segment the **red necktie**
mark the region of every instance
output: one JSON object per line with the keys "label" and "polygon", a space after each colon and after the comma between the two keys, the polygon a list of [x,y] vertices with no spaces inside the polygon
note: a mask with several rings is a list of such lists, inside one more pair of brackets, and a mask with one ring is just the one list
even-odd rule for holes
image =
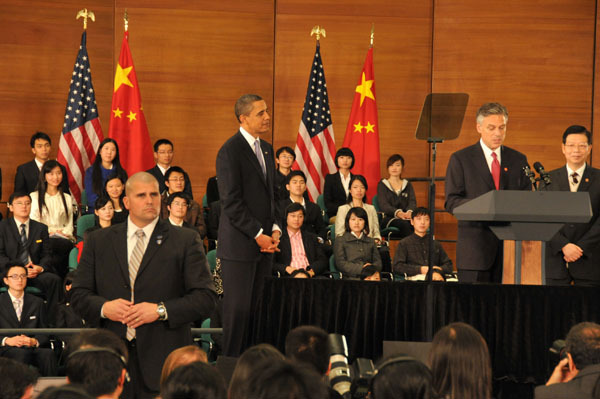
{"label": "red necktie", "polygon": [[491,169],[492,175],[496,189],[497,190],[499,190],[500,174],[500,164],[497,158],[497,156],[495,152],[491,152],[493,153],[491,154],[493,158]]}

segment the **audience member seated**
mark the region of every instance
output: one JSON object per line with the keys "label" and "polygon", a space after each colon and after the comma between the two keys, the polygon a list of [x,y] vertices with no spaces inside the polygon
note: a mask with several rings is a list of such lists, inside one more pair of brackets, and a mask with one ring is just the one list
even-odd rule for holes
{"label": "audience member seated", "polygon": [[274,197],[275,203],[288,198],[289,196],[288,188],[286,188],[287,179],[296,157],[294,150],[291,147],[285,146],[277,149],[275,156],[275,160],[277,167],[274,180]]}
{"label": "audience member seated", "polygon": [[[41,132],[37,132],[30,138],[30,144],[34,159],[17,167],[14,184],[14,192],[21,192],[30,193],[36,190],[42,165],[50,159],[51,147],[51,138],[45,133]],[[68,177],[66,169],[61,163],[60,166],[63,178],[60,184],[61,188],[65,193],[69,193]]]}
{"label": "audience member seated", "polygon": [[160,399],[181,399],[185,398],[192,399],[227,399],[227,391],[225,382],[223,378],[215,368],[205,362],[194,362],[176,368],[167,378],[161,388]]}
{"label": "audience member seated", "polygon": [[38,395],[36,399],[94,399],[94,397],[89,394],[82,388],[78,386],[73,384],[74,385],[51,386],[47,388],[42,392]]}
{"label": "audience member seated", "polygon": [[120,161],[118,145],[114,139],[110,138],[106,138],[100,144],[93,164],[85,171],[84,186],[88,203],[88,213],[92,213],[94,209],[94,205],[96,200],[104,191],[105,184],[107,179],[110,174],[114,173],[121,177],[123,180],[127,180],[127,173],[122,167]]}
{"label": "audience member seated", "polygon": [[168,218],[169,222],[173,225],[181,227],[185,227],[192,228],[185,220],[189,205],[192,200],[188,195],[183,192],[175,192],[168,196],[167,200]]}
{"label": "audience member seated", "polygon": [[292,170],[287,176],[287,180],[285,185],[288,196],[278,202],[278,212],[280,220],[284,220],[285,209],[291,204],[296,203],[301,204],[305,210],[305,216],[303,226],[303,230],[311,232],[318,236],[323,243],[327,236],[327,227],[323,219],[320,206],[306,199],[306,175],[301,171]]}
{"label": "audience member seated", "polygon": [[123,391],[127,376],[128,351],[124,341],[111,331],[104,329],[97,329],[83,332],[73,338],[68,347],[69,352],[66,364],[66,375],[69,383],[82,388],[93,397],[111,399],[118,399]]}
{"label": "audience member seated", "polygon": [[[159,183],[159,190],[162,196],[167,191],[166,180],[167,180],[166,173],[171,166],[174,154],[174,147],[172,142],[167,139],[163,138],[158,140],[154,144],[154,157],[156,162],[156,166],[146,171],[155,177]],[[184,192],[193,200],[192,185],[190,179],[187,173],[183,173],[185,179]]]}
{"label": "audience member seated", "polygon": [[335,224],[335,232],[336,236],[342,236],[345,232],[344,228],[347,212],[354,207],[360,207],[364,209],[368,217],[368,224],[370,228],[367,233],[367,235],[379,243],[381,240],[381,236],[379,228],[379,223],[377,213],[373,205],[366,203],[367,199],[366,194],[368,187],[366,180],[362,175],[353,175],[350,181],[350,190],[346,202],[338,208]]}
{"label": "audience member seated", "polygon": [[402,238],[410,235],[412,230],[410,224],[410,215],[417,205],[415,193],[411,183],[407,180],[401,177],[404,166],[404,158],[398,154],[393,154],[386,162],[389,177],[380,181],[377,187],[378,200],[380,211],[384,213],[382,224],[383,227],[394,227],[400,230],[397,234],[397,238]]}
{"label": "audience member seated", "polygon": [[336,152],[335,161],[338,172],[326,175],[325,178],[323,193],[325,206],[327,211],[327,214],[330,219],[330,223],[334,223],[337,212],[339,207],[347,203],[350,187],[350,181],[353,175],[350,171],[354,165],[355,158],[351,149],[343,147]]}
{"label": "audience member seated", "polygon": [[392,356],[384,360],[376,366],[376,373],[372,379],[370,385],[370,393],[369,397],[372,399],[433,399],[437,398],[433,389],[431,372],[424,364],[417,360],[407,356]]}
{"label": "audience member seated", "polygon": [[[430,225],[429,209],[418,207],[411,212],[411,223],[414,228],[414,233],[401,240],[396,248],[392,270],[398,274],[404,274],[410,277],[417,276],[425,277],[429,269],[429,236],[428,232]],[[434,245],[433,270],[432,279],[436,281],[445,281],[444,275],[452,273],[453,269],[452,262],[439,242],[434,240]]]}
{"label": "audience member seated", "polygon": [[365,267],[364,267],[361,272],[359,278],[360,276],[360,280],[367,281],[381,281],[381,276],[380,272],[375,265],[369,265]]}
{"label": "audience member seated", "polygon": [[20,264],[25,265],[27,270],[27,284],[40,290],[45,297],[48,305],[48,320],[51,325],[55,322],[55,308],[60,299],[62,281],[53,266],[47,225],[29,219],[32,205],[30,196],[26,193],[15,192],[9,197],[8,206],[13,216],[0,222],[0,274],[4,275],[11,261],[18,260]]}
{"label": "audience member seated", "polygon": [[59,304],[56,313],[57,313],[56,320],[56,328],[81,328],[85,327],[85,321],[76,313],[71,305],[71,290],[73,281],[76,275],[76,270],[69,272],[65,278],[63,285],[63,291],[64,299]]}
{"label": "audience member seated", "polygon": [[188,345],[174,350],[166,357],[162,370],[160,380],[161,391],[163,390],[166,379],[176,368],[195,362],[202,362],[207,363],[208,361],[207,354],[200,348],[196,345]]}
{"label": "audience member seated", "polygon": [[114,210],[114,214],[112,224],[122,223],[122,222],[126,221],[129,213],[124,205],[123,198],[125,195],[125,190],[126,176],[115,173],[111,173],[107,178],[104,188],[105,194],[111,199]]}
{"label": "audience member seated", "polygon": [[589,322],[581,322],[572,327],[566,337],[566,356],[557,365],[545,386],[535,387],[535,399],[568,398],[586,399],[599,397],[593,395],[595,386],[600,382],[600,325]]}
{"label": "audience member seated", "polygon": [[209,205],[216,201],[220,201],[220,195],[219,195],[217,178],[216,176],[212,176],[207,180],[206,193],[207,198],[207,202]]}
{"label": "audience member seated", "polygon": [[374,239],[366,235],[369,230],[369,221],[366,210],[361,207],[354,207],[349,210],[345,216],[345,221],[344,232],[342,236],[337,238],[334,243],[334,253],[336,266],[339,271],[351,277],[360,277],[363,269],[371,265],[375,267],[376,271],[382,271],[382,261]]}
{"label": "audience member seated", "polygon": [[433,376],[433,385],[436,392],[441,398],[456,399],[490,399],[492,383],[491,363],[487,345],[480,333],[468,324],[459,322],[449,324],[441,329],[435,334],[430,351],[428,362]]}
{"label": "audience member seated", "polygon": [[[172,166],[167,171],[165,175],[165,183],[168,190],[162,195],[161,210],[160,218],[165,219],[169,216],[168,215],[167,201],[170,195],[176,192],[185,192],[185,173],[183,169],[177,166]],[[203,240],[206,235],[206,227],[203,216],[203,209],[195,200],[191,199],[187,211],[185,220],[188,224],[190,228],[195,229],[200,235]]]}
{"label": "audience member seated", "polygon": [[275,398],[298,399],[329,399],[329,393],[326,385],[321,379],[319,375],[309,366],[302,363],[296,363],[285,360],[275,359],[258,363],[249,374],[248,382],[241,391],[239,396],[235,396],[236,399],[268,399]]}
{"label": "audience member seated", "polygon": [[[84,243],[86,240],[88,235],[94,231],[111,226],[114,218],[114,211],[113,204],[110,198],[103,195],[97,198],[94,208],[95,220],[95,224],[84,232]],[[82,247],[80,251],[81,253]]]}
{"label": "audience member seated", "polygon": [[312,277],[323,274],[328,269],[328,262],[322,247],[315,234],[309,231],[302,229],[305,216],[305,208],[299,203],[293,203],[285,209],[285,227],[280,238],[279,247],[280,251],[276,253],[274,263],[274,270],[279,272],[283,276],[289,276],[298,278],[305,277]]}
{"label": "audience member seated", "polygon": [[[0,328],[6,329],[29,328],[48,328],[43,300],[24,291],[27,284],[27,268],[17,262],[8,262],[3,280],[8,287],[8,291],[0,294]],[[21,334],[12,336],[0,336],[0,356],[9,358],[38,367],[42,376],[55,376],[57,372],[57,361],[52,350],[49,346],[49,338],[45,335],[38,335],[31,337]]]}
{"label": "audience member seated", "polygon": [[38,379],[38,374],[31,368],[21,363],[11,359],[0,357],[0,376],[2,376],[2,382],[0,385],[0,398],[5,399],[31,399],[33,396],[34,386]]}
{"label": "audience member seated", "polygon": [[31,201],[32,203],[30,215],[31,219],[47,225],[50,238],[49,240],[53,258],[52,262],[58,274],[63,278],[66,274],[68,270],[68,257],[75,241],[74,233],[73,212],[73,204],[71,195],[63,192],[60,187],[60,183],[62,179],[62,172],[57,161],[50,160],[43,164],[37,190],[31,193]]}
{"label": "audience member seated", "polygon": [[242,398],[244,393],[246,383],[256,384],[256,381],[250,380],[251,371],[257,369],[257,364],[264,361],[268,363],[277,360],[282,360],[285,358],[283,354],[270,344],[259,344],[246,349],[238,359],[229,384],[228,395],[229,398]]}

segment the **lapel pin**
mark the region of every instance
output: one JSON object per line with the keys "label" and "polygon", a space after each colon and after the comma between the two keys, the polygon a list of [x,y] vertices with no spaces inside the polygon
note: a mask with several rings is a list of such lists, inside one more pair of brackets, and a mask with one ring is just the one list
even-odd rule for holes
{"label": "lapel pin", "polygon": [[507,166],[506,168],[505,166],[504,171],[507,172],[508,170]]}
{"label": "lapel pin", "polygon": [[158,235],[156,241],[157,245],[161,245],[163,237],[162,235]]}
{"label": "lapel pin", "polygon": [[586,183],[589,182],[589,178],[586,178],[585,181]]}

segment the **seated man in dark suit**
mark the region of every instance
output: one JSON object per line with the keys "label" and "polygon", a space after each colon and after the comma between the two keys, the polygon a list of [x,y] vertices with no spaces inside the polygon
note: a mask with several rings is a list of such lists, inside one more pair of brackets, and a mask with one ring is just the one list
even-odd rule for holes
{"label": "seated man in dark suit", "polygon": [[17,259],[26,267],[29,286],[39,288],[47,299],[49,321],[52,326],[55,320],[55,313],[61,292],[62,282],[60,278],[55,272],[51,260],[52,259],[47,226],[43,224],[30,219],[31,201],[29,194],[16,192],[11,195],[8,202],[9,210],[13,213],[13,217],[3,220],[0,224],[0,273],[4,273],[8,264],[12,260]]}
{"label": "seated man in dark suit", "polygon": [[168,196],[167,201],[167,207],[169,214],[168,219],[171,224],[176,226],[183,227],[191,227],[185,220],[190,202],[193,201],[183,192],[175,192]]}
{"label": "seated man in dark suit", "polygon": [[319,237],[321,242],[326,239],[327,231],[327,227],[324,222],[320,207],[316,204],[310,201],[305,198],[306,188],[306,175],[301,171],[292,170],[287,176],[286,189],[289,193],[288,197],[278,202],[278,218],[283,219],[287,207],[293,203],[300,203],[305,209],[305,216],[303,226],[304,230],[314,233]]}
{"label": "seated man in dark suit", "polygon": [[[156,166],[146,171],[155,177],[159,183],[159,189],[161,194],[167,191],[167,186],[165,183],[167,179],[166,174],[172,163],[174,152],[174,147],[171,141],[163,138],[156,141],[153,146],[154,152],[154,157],[156,161]],[[190,179],[187,173],[184,172],[185,185],[183,191],[193,199],[192,187]]]}
{"label": "seated man in dark suit", "polygon": [[291,147],[285,146],[278,149],[275,154],[277,169],[275,173],[274,186],[274,198],[276,203],[287,198],[289,195],[286,185],[289,174],[296,157],[294,150]]}
{"label": "seated man in dark suit", "polygon": [[[167,201],[170,195],[177,192],[185,192],[186,183],[185,182],[185,172],[181,167],[173,166],[165,174],[167,191],[162,195],[160,219],[166,219],[168,215]],[[204,221],[203,210],[199,203],[191,199],[190,199],[185,220],[191,229],[195,229],[200,235],[202,239],[204,239],[207,231],[205,222]]]}
{"label": "seated man in dark suit", "polygon": [[[0,294],[0,328],[47,328],[43,301],[39,298],[24,292],[27,282],[27,268],[18,262],[18,261],[8,263],[3,280],[8,287],[8,291]],[[57,372],[57,362],[53,352],[48,346],[49,341],[47,335],[38,335],[31,337],[22,334],[11,336],[0,336],[1,343],[0,356],[11,358],[26,364],[32,364],[37,366],[43,376],[54,376]]]}
{"label": "seated man in dark suit", "polygon": [[315,234],[308,231],[303,231],[302,229],[305,213],[304,207],[298,203],[293,203],[286,208],[285,215],[287,228],[285,228],[281,236],[279,246],[281,252],[276,252],[274,264],[274,270],[279,272],[283,276],[289,276],[299,278],[309,278],[324,273],[327,269],[327,259],[321,246],[319,243]]}
{"label": "seated man in dark suit", "polygon": [[[51,147],[51,138],[45,133],[41,132],[37,132],[30,138],[30,145],[34,156],[34,160],[18,166],[15,177],[14,188],[14,192],[21,192],[30,193],[36,190],[41,168],[44,163],[50,159]],[[61,163],[60,167],[62,172],[62,180],[60,186],[64,193],[70,193],[69,189],[67,172],[65,167]]]}
{"label": "seated man in dark suit", "polygon": [[598,385],[598,380],[600,376],[600,325],[589,322],[582,322],[572,327],[566,338],[566,357],[559,362],[545,386],[535,387],[535,399],[584,399],[593,398],[594,387]]}

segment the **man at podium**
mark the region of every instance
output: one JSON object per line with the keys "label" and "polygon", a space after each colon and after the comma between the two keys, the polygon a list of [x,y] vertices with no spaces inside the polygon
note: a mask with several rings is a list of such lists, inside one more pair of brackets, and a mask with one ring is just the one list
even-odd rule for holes
{"label": "man at podium", "polygon": [[572,281],[575,285],[588,286],[600,286],[600,221],[599,217],[600,197],[600,170],[585,164],[591,150],[591,134],[584,126],[572,125],[565,130],[562,140],[562,151],[566,160],[566,165],[549,173],[551,184],[542,186],[540,190],[556,191],[589,192],[593,215],[588,223],[566,223],[546,246],[546,285],[569,285]]}
{"label": "man at podium", "polygon": [[[445,209],[452,214],[457,206],[492,190],[531,190],[531,183],[522,170],[528,163],[525,155],[515,150],[502,145],[505,138],[508,115],[506,108],[498,103],[486,103],[479,108],[476,115],[476,128],[481,137],[479,142],[453,153],[447,166],[445,186]],[[459,282],[501,282],[503,259],[503,242],[496,237],[485,222],[458,221],[457,264]]]}

